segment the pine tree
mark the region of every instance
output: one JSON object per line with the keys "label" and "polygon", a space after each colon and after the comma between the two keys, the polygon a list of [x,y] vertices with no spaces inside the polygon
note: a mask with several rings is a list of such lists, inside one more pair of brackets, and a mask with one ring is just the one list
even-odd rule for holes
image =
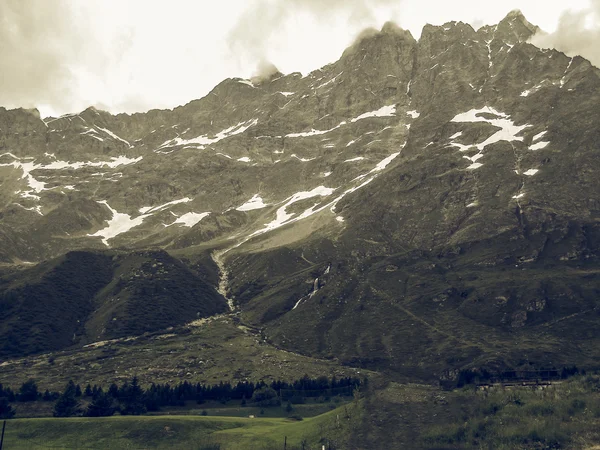
{"label": "pine tree", "polygon": [[139,385],[137,377],[134,376],[130,385],[126,382],[122,388],[120,401],[122,402],[121,414],[126,415],[140,415],[146,413],[147,409],[144,400],[144,392]]}
{"label": "pine tree", "polygon": [[109,388],[108,393],[115,398],[118,398],[119,396],[119,390],[118,386],[114,383],[112,383]]}
{"label": "pine tree", "polygon": [[56,402],[54,408],[53,417],[69,417],[75,415],[79,412],[79,403],[77,400],[75,395],[76,391],[76,387],[72,380],[68,382],[64,392],[60,396]]}
{"label": "pine tree", "polygon": [[95,417],[112,416],[116,409],[113,405],[114,399],[112,396],[107,393],[99,392],[93,400],[89,405],[85,415],[91,417]]}
{"label": "pine tree", "polygon": [[37,385],[34,379],[30,379],[23,383],[19,389],[18,398],[19,401],[23,402],[36,401],[39,395]]}
{"label": "pine tree", "polygon": [[0,419],[9,419],[15,416],[15,411],[9,403],[7,397],[0,397]]}
{"label": "pine tree", "polygon": [[85,386],[84,395],[87,397],[91,397],[93,394],[92,389],[90,384],[88,383],[86,387]]}
{"label": "pine tree", "polygon": [[60,395],[56,394],[58,393],[50,392],[47,388],[42,396],[42,400],[45,401],[55,401],[58,397]]}

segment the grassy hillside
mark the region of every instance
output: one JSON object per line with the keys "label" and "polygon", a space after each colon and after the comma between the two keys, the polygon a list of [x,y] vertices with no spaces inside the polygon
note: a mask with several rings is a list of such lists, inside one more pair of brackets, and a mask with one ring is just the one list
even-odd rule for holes
{"label": "grassy hillside", "polygon": [[390,383],[375,390],[364,401],[364,415],[370,419],[362,422],[353,432],[351,449],[386,450],[390,448],[429,449],[529,450],[534,449],[590,449],[600,444],[600,378],[596,376],[583,376],[550,385],[477,388],[473,387],[451,391],[443,391],[427,386]]}
{"label": "grassy hillside", "polygon": [[94,296],[112,279],[113,271],[110,257],[106,255],[81,252],[71,252],[63,257],[13,275],[10,280],[5,280],[0,292],[0,356],[19,355],[63,348],[72,344],[74,335],[82,333],[84,320],[94,311]]}
{"label": "grassy hillside", "polygon": [[[279,346],[304,354],[337,359],[343,363],[388,373],[397,379],[436,380],[454,370],[483,367],[493,371],[519,367],[549,368],[575,365],[586,368],[596,368],[600,349],[596,331],[600,307],[598,302],[600,263],[592,258],[588,260],[558,261],[549,257],[534,261],[523,261],[509,258],[492,264],[486,258],[497,258],[503,245],[511,243],[507,241],[483,242],[464,252],[443,256],[434,252],[408,248],[394,253],[384,250],[385,241],[363,240],[362,252],[353,251],[354,243],[339,239],[323,240],[312,244],[305,242],[274,250],[231,256],[228,262],[232,272],[238,274],[232,280],[232,294],[242,306],[242,317],[250,323],[263,327],[265,336]],[[311,294],[317,277],[319,290]]]}
{"label": "grassy hillside", "polygon": [[339,443],[346,433],[344,430],[353,419],[355,409],[342,407],[316,417],[299,420],[280,418],[261,418],[174,416],[113,417],[97,419],[85,418],[63,419],[17,419],[8,422],[5,439],[6,447],[12,449],[141,449],[168,449],[179,448],[213,450],[220,450],[281,449],[287,436],[288,449],[301,449],[301,442],[305,440],[305,449],[316,448],[320,442],[334,441]]}
{"label": "grassy hillside", "polygon": [[210,270],[193,270],[163,251],[146,251],[128,252],[116,251],[94,252],[77,251],[33,267],[0,275],[0,356],[11,357],[65,349],[74,345],[82,345],[96,341],[138,335],[188,323],[194,320],[224,312],[227,308],[225,300],[216,291],[212,282],[203,279]]}
{"label": "grassy hillside", "polygon": [[[216,383],[220,381],[261,380],[283,379],[290,380],[301,378],[305,374],[315,378],[322,375],[339,377],[357,376],[357,368],[341,366],[334,361],[308,357],[277,349],[263,340],[258,330],[245,327],[229,318],[207,319],[188,327],[177,327],[173,330],[146,334],[135,339],[122,339],[74,349],[6,361],[0,368],[0,383],[16,389],[29,378],[36,379],[40,388],[61,391],[69,379],[84,386],[89,383],[107,386],[114,382],[120,383],[136,374],[144,386],[153,383],[175,383],[186,380],[195,383]],[[358,376],[370,375],[368,371],[360,370]]]}
{"label": "grassy hillside", "polygon": [[[11,449],[84,449],[159,449],[174,448],[222,450],[282,449],[287,436],[287,450],[319,450],[323,444],[337,450],[444,449],[526,450],[535,449],[590,449],[600,445],[600,377],[594,375],[578,377],[550,385],[476,388],[472,387],[453,391],[443,391],[427,385],[384,383],[369,387],[363,397],[323,414],[298,421],[290,418],[276,417],[265,407],[266,415],[255,418],[222,416],[224,409],[206,408],[208,415],[161,416],[55,419],[15,419],[7,422],[6,446]],[[246,414],[256,414],[249,407]]]}

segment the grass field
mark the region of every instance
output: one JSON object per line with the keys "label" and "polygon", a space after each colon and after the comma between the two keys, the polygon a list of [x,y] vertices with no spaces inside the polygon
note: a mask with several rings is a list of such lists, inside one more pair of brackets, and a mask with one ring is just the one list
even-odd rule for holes
{"label": "grass field", "polygon": [[[370,387],[362,396],[324,413],[332,404],[294,405],[294,411],[288,413],[281,407],[264,408],[264,415],[256,408],[205,404],[171,410],[170,415],[56,419],[48,418],[7,420],[6,449],[126,449],[269,450],[284,449],[284,442],[287,437],[287,450],[321,450],[323,444],[336,450],[349,449],[387,450],[394,449],[457,449],[500,450],[561,449],[570,450],[591,449],[600,444],[600,375],[584,375],[548,385],[468,387],[449,391],[426,385],[386,383]],[[303,421],[292,418],[296,414],[304,417]]]}
{"label": "grass field", "polygon": [[301,420],[281,418],[255,418],[200,416],[116,416],[107,418],[33,419],[18,419],[6,421],[5,449],[184,449],[225,450],[282,449],[287,436],[287,450],[300,449],[304,440],[306,450],[320,448],[319,442],[329,440],[340,442],[356,408],[348,406],[339,408],[318,416]]}

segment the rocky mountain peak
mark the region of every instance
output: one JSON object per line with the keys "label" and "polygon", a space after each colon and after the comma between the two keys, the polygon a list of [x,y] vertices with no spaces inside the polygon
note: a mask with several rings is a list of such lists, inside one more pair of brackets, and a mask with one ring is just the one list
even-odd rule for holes
{"label": "rocky mountain peak", "polygon": [[535,33],[539,31],[539,27],[530,23],[519,9],[511,11],[502,21],[500,21],[496,29],[499,37],[507,42],[507,43],[512,44],[520,42],[525,42],[532,37]]}
{"label": "rocky mountain peak", "polygon": [[392,21],[387,21],[382,27],[380,33],[385,34],[392,34],[400,37],[408,41],[414,42],[414,38],[409,30],[405,30]]}
{"label": "rocky mountain peak", "polygon": [[259,66],[257,73],[251,78],[251,82],[255,84],[260,84],[265,82],[269,82],[281,77],[284,75],[275,65],[271,63],[265,62]]}

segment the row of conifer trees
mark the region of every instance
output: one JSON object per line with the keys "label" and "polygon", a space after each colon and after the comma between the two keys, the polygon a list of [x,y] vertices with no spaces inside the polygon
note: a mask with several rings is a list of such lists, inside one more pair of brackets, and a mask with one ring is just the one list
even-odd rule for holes
{"label": "row of conifer trees", "polygon": [[[185,381],[174,385],[153,383],[145,389],[139,383],[139,379],[135,376],[119,385],[113,383],[106,389],[102,386],[88,384],[83,390],[79,384],[69,381],[62,393],[46,391],[40,392],[34,380],[27,380],[16,392],[0,384],[0,417],[12,417],[15,411],[10,407],[10,402],[54,401],[54,417],[67,417],[77,415],[84,415],[93,417],[113,415],[117,411],[124,415],[139,415],[151,411],[159,411],[162,407],[175,406],[184,406],[186,402],[194,401],[200,404],[209,401],[217,401],[225,403],[231,400],[241,400],[241,405],[254,404],[261,406],[272,406],[281,404],[282,399],[296,403],[302,403],[306,397],[320,397],[327,398],[338,395],[352,395],[353,390],[366,383],[366,379],[362,380],[356,377],[332,378],[325,377],[311,378],[306,376],[292,382],[276,380],[269,383],[241,381],[235,384],[224,382],[210,385]],[[88,403],[86,408],[81,407],[82,403]],[[87,402],[80,402],[83,397]]]}

